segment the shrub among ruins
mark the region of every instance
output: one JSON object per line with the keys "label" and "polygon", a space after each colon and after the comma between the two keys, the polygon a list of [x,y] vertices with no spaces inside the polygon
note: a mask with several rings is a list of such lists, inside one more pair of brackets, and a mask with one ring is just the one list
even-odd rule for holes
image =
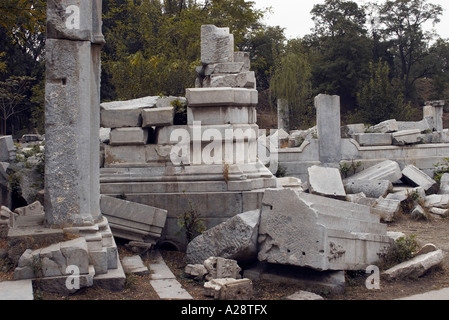
{"label": "shrub among ruins", "polygon": [[381,257],[380,261],[380,265],[381,269],[387,269],[393,266],[401,263],[411,259],[414,255],[419,246],[416,239],[417,235],[409,235],[411,236],[402,237],[398,239],[392,244],[387,252]]}

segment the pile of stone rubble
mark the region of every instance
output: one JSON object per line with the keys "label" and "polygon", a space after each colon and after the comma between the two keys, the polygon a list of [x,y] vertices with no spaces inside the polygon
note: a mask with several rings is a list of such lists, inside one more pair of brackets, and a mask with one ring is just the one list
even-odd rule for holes
{"label": "pile of stone rubble", "polygon": [[[393,221],[396,215],[400,213],[406,201],[412,204],[408,213],[417,218],[430,214],[447,215],[449,205],[449,195],[445,194],[449,175],[445,175],[438,193],[438,185],[432,178],[413,166],[408,166],[402,170],[396,162],[385,160],[344,180],[337,168],[318,166],[309,167],[309,181],[305,183],[298,179],[290,177],[278,179],[279,187],[265,190],[261,209],[240,214],[217,226],[208,230],[187,245],[187,261],[194,266],[188,266],[187,273],[203,277],[206,271],[201,265],[211,257],[220,257],[226,259],[235,259],[244,270],[243,274],[246,278],[276,281],[298,281],[302,274],[308,274],[300,280],[326,286],[331,282],[332,290],[339,293],[344,287],[344,277],[340,272],[351,270],[365,270],[368,266],[378,263],[391,247],[395,240],[406,235],[387,232],[387,224],[381,222]],[[413,259],[384,272],[388,280],[412,275],[420,276],[432,267],[441,263],[445,254],[432,245],[426,245]]]}

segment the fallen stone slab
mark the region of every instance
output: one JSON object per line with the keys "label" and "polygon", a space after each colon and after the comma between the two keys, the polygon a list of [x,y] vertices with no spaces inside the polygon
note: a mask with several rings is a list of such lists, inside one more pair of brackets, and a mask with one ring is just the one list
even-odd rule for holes
{"label": "fallen stone slab", "polygon": [[148,267],[145,266],[140,256],[139,255],[135,255],[133,256],[128,256],[123,258],[122,261],[122,266],[125,273],[131,273],[142,276],[150,274],[149,273]]}
{"label": "fallen stone slab", "polygon": [[125,101],[118,101],[103,103],[100,106],[100,126],[103,128],[111,128],[134,127],[140,127],[142,124],[142,118],[141,113],[142,109],[154,107],[159,99],[162,99],[158,96],[151,96]]}
{"label": "fallen stone slab", "polygon": [[185,267],[184,271],[184,275],[185,274],[189,277],[191,277],[199,281],[203,281],[208,271],[204,265],[202,264],[189,264]]}
{"label": "fallen stone slab", "polygon": [[393,144],[394,145],[401,146],[413,144],[423,143],[424,139],[419,129],[414,129],[416,130],[405,130],[396,132],[392,134]]}
{"label": "fallen stone slab", "polygon": [[420,277],[431,268],[440,264],[444,258],[444,254],[442,250],[438,250],[429,253],[417,256],[408,261],[404,262],[389,269],[383,272],[383,276],[388,280],[393,280],[402,278],[407,277]]}
{"label": "fallen stone slab", "polygon": [[425,173],[415,166],[413,165],[408,165],[403,169],[402,174],[403,174],[402,181],[406,183],[410,184],[415,187],[421,187],[426,191],[430,190],[436,186],[436,181],[434,180]]}
{"label": "fallen stone slab", "polygon": [[343,184],[340,172],[337,168],[323,167],[317,166],[313,166],[308,168],[309,182],[309,189],[310,193],[323,196],[344,200],[346,197],[346,193]]}
{"label": "fallen stone slab", "polygon": [[359,124],[352,124],[346,125],[341,127],[341,137],[344,138],[351,138],[355,137],[355,135],[364,133],[365,131],[365,124],[361,123]]}
{"label": "fallen stone slab", "polygon": [[266,189],[262,203],[261,218],[259,229],[259,247],[258,260],[262,262],[291,265],[312,268],[316,270],[359,270],[379,260],[378,254],[390,247],[390,239],[386,234],[386,225],[381,224],[379,217],[371,214],[369,207],[348,202],[294,191],[290,189]]}
{"label": "fallen stone slab", "polygon": [[305,291],[299,291],[285,298],[288,300],[295,300],[299,301],[301,300],[308,301],[323,300],[325,299],[321,296],[311,292]]}
{"label": "fallen stone slab", "polygon": [[108,196],[101,195],[100,202],[101,213],[108,219],[110,227],[114,236],[133,241],[154,242],[160,238],[163,228],[164,228],[167,216],[167,210],[157,208]]}
{"label": "fallen stone slab", "polygon": [[149,282],[158,295],[160,299],[169,300],[193,300],[193,298],[182,286],[176,279],[166,279],[162,280],[152,280]]}
{"label": "fallen stone slab", "polygon": [[432,129],[427,120],[428,119],[423,119],[423,120],[415,122],[411,121],[397,121],[398,129],[398,131],[409,130],[415,130],[417,129],[421,131],[421,132],[425,131],[432,130]]}
{"label": "fallen stone slab", "polygon": [[233,279],[226,278],[222,279],[214,279],[204,284],[204,288],[206,289],[205,294],[207,296],[213,297],[218,300],[251,300],[253,296],[253,285],[251,279]]}
{"label": "fallen stone slab", "polygon": [[194,239],[188,244],[186,254],[186,261],[190,264],[201,264],[207,259],[211,257],[219,257],[236,260],[242,264],[248,263],[257,259],[258,237],[258,233],[260,214],[260,210],[246,212],[238,215],[206,231]]}
{"label": "fallen stone slab", "polygon": [[395,119],[391,119],[382,122],[374,126],[368,128],[367,132],[382,133],[390,133],[398,131],[398,125],[396,120]]}
{"label": "fallen stone slab", "polygon": [[398,163],[394,161],[390,160],[386,160],[381,162],[362,171],[346,179],[346,182],[357,180],[388,180],[392,182],[392,183],[398,180],[402,177],[402,172]]}
{"label": "fallen stone slab", "polygon": [[361,146],[379,146],[392,145],[392,137],[391,133],[360,133],[354,135],[355,139],[359,144]]}
{"label": "fallen stone slab", "polygon": [[433,208],[448,209],[449,207],[449,195],[429,195],[425,197],[425,207],[429,208]]}
{"label": "fallen stone slab", "polygon": [[372,207],[376,205],[378,200],[377,198],[369,198],[362,192],[354,194],[347,194],[346,198],[346,202],[347,201],[355,203],[366,206]]}
{"label": "fallen stone slab", "polygon": [[366,197],[370,198],[374,198],[385,197],[389,192],[393,190],[393,185],[391,181],[387,180],[354,180],[346,183],[344,187],[347,193],[353,193],[351,194],[361,193],[365,194]]}
{"label": "fallen stone slab", "polygon": [[401,205],[401,201],[393,199],[389,199],[383,198],[378,200],[377,204],[371,210],[371,212],[379,216],[381,220],[382,221],[386,222],[390,222],[394,221],[395,216],[398,214],[401,208],[400,203]]}

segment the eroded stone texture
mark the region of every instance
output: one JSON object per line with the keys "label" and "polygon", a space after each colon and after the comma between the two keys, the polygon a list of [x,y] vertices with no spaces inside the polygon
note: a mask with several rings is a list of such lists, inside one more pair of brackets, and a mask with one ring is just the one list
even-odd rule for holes
{"label": "eroded stone texture", "polygon": [[196,264],[200,264],[210,257],[219,257],[236,260],[240,263],[249,262],[257,258],[257,242],[260,211],[256,210],[237,215],[217,226],[206,231],[188,244],[186,255],[187,263]]}

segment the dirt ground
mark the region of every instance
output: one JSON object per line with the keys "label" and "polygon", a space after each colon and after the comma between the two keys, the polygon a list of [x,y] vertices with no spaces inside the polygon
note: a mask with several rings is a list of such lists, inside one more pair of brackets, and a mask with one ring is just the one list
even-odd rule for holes
{"label": "dirt ground", "polygon": [[[365,286],[366,274],[362,272],[346,272],[346,293],[339,295],[325,295],[324,300],[389,300],[449,287],[449,255],[447,255],[442,265],[431,270],[423,276],[418,278],[410,278],[392,282],[387,281],[381,278],[381,290],[368,290]],[[44,300],[159,300],[158,296],[150,284],[151,275],[143,276],[127,275],[126,289],[121,292],[112,292],[96,288],[89,288],[81,290],[75,294],[67,297],[41,292],[35,289],[35,299]],[[449,253],[449,218],[443,219],[433,218],[427,221],[415,221],[406,216],[400,216],[396,221],[388,226],[388,231],[399,231],[408,235],[416,235],[420,245],[432,243],[445,252]],[[185,265],[183,253],[163,250],[162,255],[165,261],[185,289],[197,300],[210,300],[204,294],[203,283],[186,278],[183,272]],[[283,300],[288,296],[300,290],[306,290],[297,285],[285,285],[273,284],[265,281],[253,283],[254,291],[254,300]],[[12,270],[6,271],[0,271],[0,281],[12,279]],[[121,257],[134,254],[119,244],[119,253]],[[151,265],[151,255],[142,257],[147,266]],[[0,241],[0,247],[5,247],[6,241]]]}

